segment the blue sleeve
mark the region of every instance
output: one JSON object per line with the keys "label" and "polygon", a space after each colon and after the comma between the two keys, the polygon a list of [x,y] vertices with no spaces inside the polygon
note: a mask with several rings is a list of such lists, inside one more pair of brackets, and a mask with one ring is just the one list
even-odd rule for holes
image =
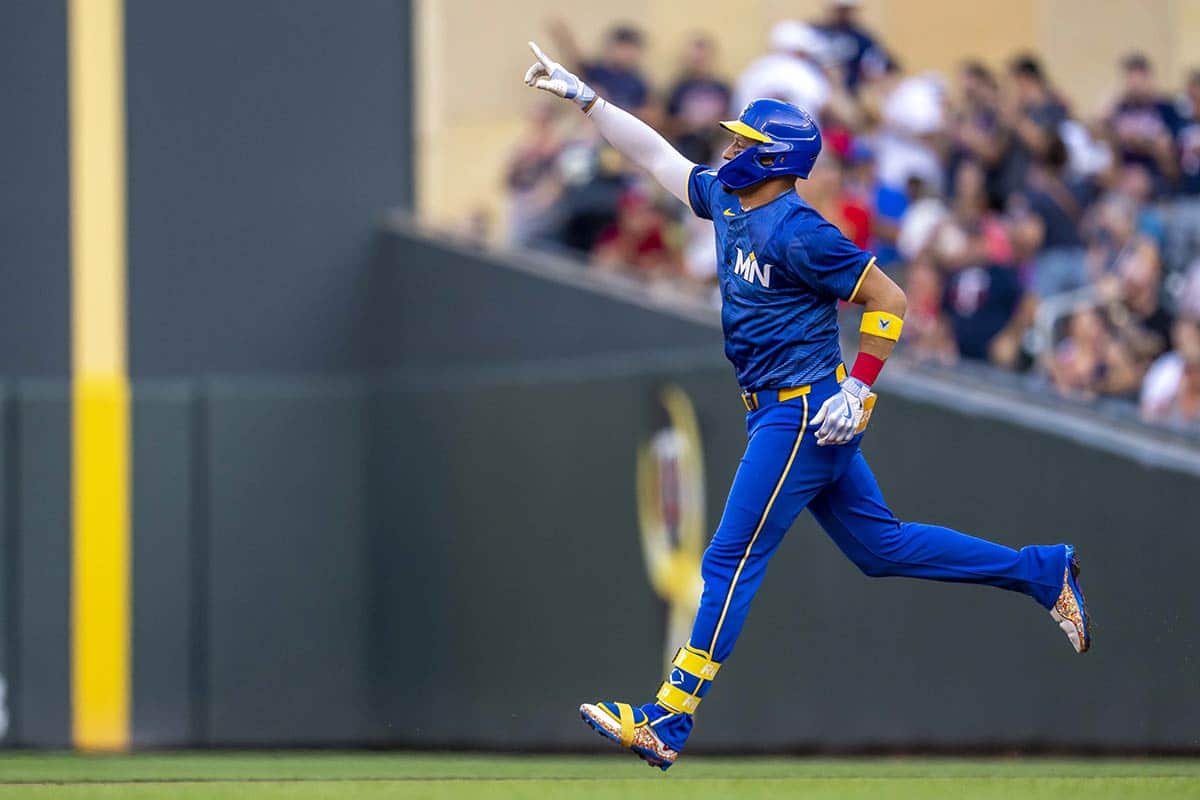
{"label": "blue sleeve", "polygon": [[713,188],[717,181],[716,171],[702,165],[697,165],[691,172],[688,182],[688,193],[689,203],[693,212],[697,217],[708,220],[712,220],[711,205],[710,200]]}
{"label": "blue sleeve", "polygon": [[823,219],[813,224],[804,226],[796,230],[789,245],[787,262],[794,276],[816,290],[839,299],[849,301],[854,297],[874,258],[870,253],[861,249],[851,242],[834,226]]}

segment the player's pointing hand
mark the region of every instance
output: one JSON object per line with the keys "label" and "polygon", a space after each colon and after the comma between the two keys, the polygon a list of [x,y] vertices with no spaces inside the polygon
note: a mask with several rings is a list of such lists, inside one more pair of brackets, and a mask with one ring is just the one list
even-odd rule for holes
{"label": "player's pointing hand", "polygon": [[538,60],[527,70],[524,80],[528,86],[546,91],[561,97],[572,100],[585,109],[596,99],[596,94],[586,83],[545,54],[537,44],[531,41],[528,45]]}

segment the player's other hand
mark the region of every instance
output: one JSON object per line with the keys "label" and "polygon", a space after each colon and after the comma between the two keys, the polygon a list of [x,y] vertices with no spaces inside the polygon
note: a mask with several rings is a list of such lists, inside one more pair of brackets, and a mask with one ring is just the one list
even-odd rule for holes
{"label": "player's other hand", "polygon": [[865,427],[873,402],[874,395],[870,392],[870,387],[856,378],[850,377],[841,383],[839,392],[831,396],[825,401],[812,421],[813,426],[819,426],[816,435],[818,445],[840,445],[848,442]]}
{"label": "player's other hand", "polygon": [[596,97],[595,92],[582,80],[545,54],[532,40],[528,45],[538,60],[527,71],[524,78],[526,85],[549,92],[556,95],[574,101],[585,109]]}

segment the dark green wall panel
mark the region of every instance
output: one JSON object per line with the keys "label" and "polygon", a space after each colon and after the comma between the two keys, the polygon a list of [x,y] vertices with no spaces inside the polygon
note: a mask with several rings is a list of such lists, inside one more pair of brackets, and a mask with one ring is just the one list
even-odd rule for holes
{"label": "dark green wall panel", "polygon": [[[540,385],[533,400],[530,386],[492,385],[481,391],[450,388],[409,392],[390,390],[381,396],[373,439],[378,473],[373,507],[378,515],[373,606],[386,622],[376,632],[378,706],[393,737],[403,742],[481,744],[503,738],[506,748],[571,740],[577,724],[569,710],[598,691],[625,693],[644,690],[661,663],[663,610],[645,581],[634,511],[632,465],[641,432],[648,431],[654,409],[652,388],[625,381],[588,382],[586,402],[579,385]],[[624,592],[601,592],[610,572],[630,571],[634,580],[617,580]],[[589,642],[612,642],[614,647],[592,646]]]}
{"label": "dark green wall panel", "polygon": [[17,627],[19,646],[12,678],[14,741],[24,745],[63,746],[70,742],[69,596],[70,574],[70,415],[69,392],[65,383],[25,381],[18,384],[16,466],[18,471],[16,551],[17,581],[13,619]]}
{"label": "dark green wall panel", "polygon": [[193,689],[204,659],[196,659],[199,616],[194,601],[193,556],[200,532],[195,529],[194,485],[200,461],[194,443],[195,422],[200,403],[195,387],[188,383],[146,382],[133,387],[132,507],[133,611],[133,741],[140,746],[186,745],[195,733]]}
{"label": "dark green wall panel", "polygon": [[369,697],[366,666],[368,620],[365,503],[366,392],[358,382],[320,384],[296,382],[213,382],[208,398],[210,544],[208,573],[208,735],[213,743],[325,742],[357,740],[368,733]]}
{"label": "dark green wall panel", "polygon": [[0,683],[0,744],[7,739],[11,725],[11,707],[13,695],[10,687],[13,664],[16,652],[16,634],[12,614],[16,572],[14,549],[17,523],[15,517],[16,505],[15,501],[17,472],[14,468],[16,415],[9,385],[0,380]]}

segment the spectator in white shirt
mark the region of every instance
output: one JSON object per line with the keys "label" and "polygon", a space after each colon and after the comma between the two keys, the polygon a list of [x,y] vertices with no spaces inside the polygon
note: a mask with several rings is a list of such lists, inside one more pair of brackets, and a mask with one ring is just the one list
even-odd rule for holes
{"label": "spectator in white shirt", "polygon": [[1140,406],[1143,419],[1151,422],[1168,423],[1200,423],[1200,323],[1185,319],[1176,320],[1174,332],[1175,349],[1160,356],[1149,369],[1142,383]]}
{"label": "spectator in white shirt", "polygon": [[825,39],[813,26],[792,20],[778,22],[771,30],[770,39],[771,52],[752,62],[739,78],[734,95],[734,114],[753,100],[761,98],[780,99],[798,106],[817,118],[830,100],[831,86],[821,66],[825,53]]}

